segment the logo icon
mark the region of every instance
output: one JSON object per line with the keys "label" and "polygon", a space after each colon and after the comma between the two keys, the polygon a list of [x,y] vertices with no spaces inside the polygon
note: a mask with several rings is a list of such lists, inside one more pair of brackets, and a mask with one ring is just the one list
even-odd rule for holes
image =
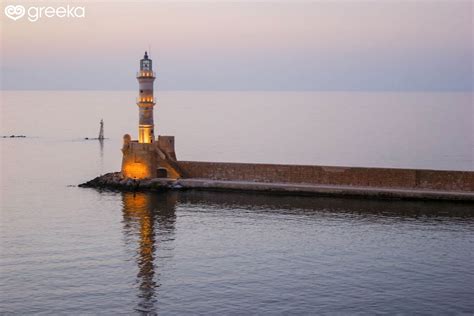
{"label": "logo icon", "polygon": [[21,18],[25,15],[26,10],[25,9],[22,5],[9,5],[5,7],[4,11],[6,16],[10,18],[15,21]]}

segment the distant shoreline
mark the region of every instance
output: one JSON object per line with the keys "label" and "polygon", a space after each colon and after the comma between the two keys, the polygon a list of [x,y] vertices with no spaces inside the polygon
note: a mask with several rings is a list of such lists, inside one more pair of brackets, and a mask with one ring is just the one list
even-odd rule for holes
{"label": "distant shoreline", "polygon": [[3,135],[5,136],[1,136],[1,138],[25,138],[28,136],[22,135],[9,135],[11,136]]}

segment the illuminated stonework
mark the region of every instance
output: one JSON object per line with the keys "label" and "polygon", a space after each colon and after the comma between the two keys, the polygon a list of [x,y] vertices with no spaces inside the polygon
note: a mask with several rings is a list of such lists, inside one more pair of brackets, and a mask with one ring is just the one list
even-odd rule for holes
{"label": "illuminated stonework", "polygon": [[154,141],[153,136],[153,126],[151,125],[140,125],[139,128],[139,143],[151,143]]}
{"label": "illuminated stonework", "polygon": [[153,94],[153,86],[155,78],[155,74],[152,69],[152,62],[146,51],[144,58],[140,60],[140,69],[136,76],[139,83],[139,95],[137,98],[137,104],[139,109],[138,140],[133,140],[128,134],[124,135],[122,151],[123,152],[122,169],[121,171],[124,178],[140,179],[161,177],[170,178],[177,178],[181,176],[176,163],[176,156],[174,146],[174,136],[160,136],[156,140],[154,134],[154,126],[153,111],[156,99]]}
{"label": "illuminated stonework", "polygon": [[123,170],[123,172],[124,176],[128,178],[139,179],[149,178],[151,177],[151,173],[150,169],[146,164],[139,162],[128,162],[124,165]]}

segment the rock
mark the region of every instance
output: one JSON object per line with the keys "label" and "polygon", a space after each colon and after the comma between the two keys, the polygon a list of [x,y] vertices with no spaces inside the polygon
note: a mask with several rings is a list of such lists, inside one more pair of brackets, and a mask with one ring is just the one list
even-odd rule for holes
{"label": "rock", "polygon": [[122,178],[121,173],[119,172],[115,172],[102,175],[82,184],[79,185],[79,187],[84,187],[102,189],[108,189],[129,191],[144,190],[158,190],[179,189],[183,187],[180,185],[176,185],[177,180],[159,178],[153,179],[149,179],[139,180],[127,178]]}
{"label": "rock", "polygon": [[183,187],[182,185],[178,183],[175,183],[170,186],[172,189],[182,189]]}

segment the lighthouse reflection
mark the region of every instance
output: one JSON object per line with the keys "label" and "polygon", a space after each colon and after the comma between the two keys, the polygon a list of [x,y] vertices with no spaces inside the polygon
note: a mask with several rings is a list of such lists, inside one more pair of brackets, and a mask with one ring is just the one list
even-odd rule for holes
{"label": "lighthouse reflection", "polygon": [[138,302],[136,309],[140,313],[152,314],[156,314],[157,290],[160,286],[159,279],[159,269],[164,263],[161,259],[165,260],[166,255],[160,256],[156,255],[159,249],[166,253],[174,239],[175,221],[176,220],[175,209],[177,198],[177,194],[168,194],[136,192],[137,193],[123,193],[122,197],[123,205],[123,215],[124,231],[127,244],[136,249],[134,256],[138,269],[136,282]]}

